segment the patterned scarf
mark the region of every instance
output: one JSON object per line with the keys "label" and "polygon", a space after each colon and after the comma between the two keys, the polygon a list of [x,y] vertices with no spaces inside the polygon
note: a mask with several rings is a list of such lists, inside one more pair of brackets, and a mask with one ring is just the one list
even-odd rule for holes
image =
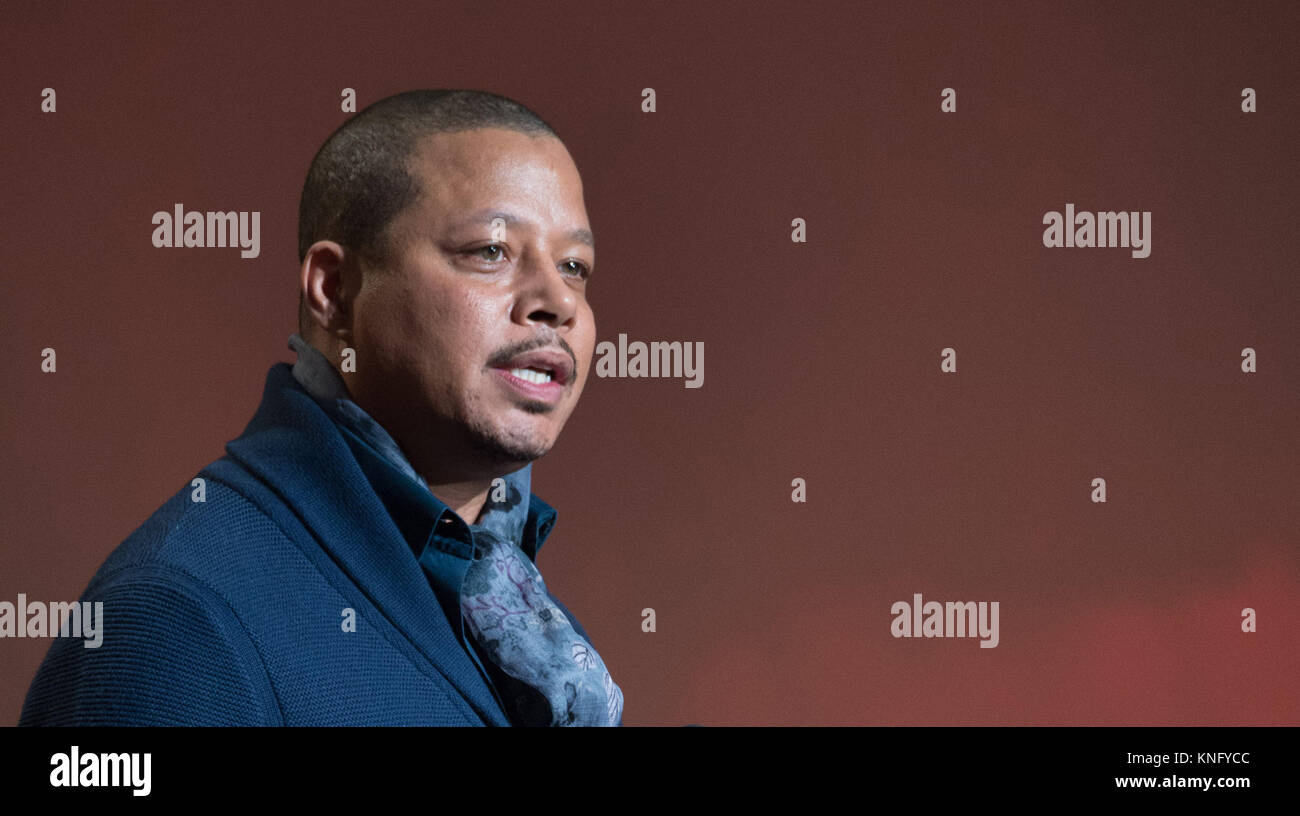
{"label": "patterned scarf", "polygon": [[[492,498],[502,490],[494,487],[475,524],[469,524],[475,551],[461,591],[461,610],[471,635],[492,663],[511,721],[520,725],[578,726],[615,726],[620,722],[624,697],[593,646],[579,634],[550,597],[540,572],[519,547],[527,518],[532,463],[504,477],[504,495],[499,502]],[[427,491],[427,484],[415,471],[393,438],[353,401],[339,373],[322,354],[293,333],[288,344],[299,355],[292,372],[297,380],[335,420],[349,428]]]}

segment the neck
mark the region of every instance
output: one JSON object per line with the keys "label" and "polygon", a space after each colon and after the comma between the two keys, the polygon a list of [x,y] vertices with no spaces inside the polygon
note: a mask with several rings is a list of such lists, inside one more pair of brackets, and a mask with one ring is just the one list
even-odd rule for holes
{"label": "neck", "polygon": [[491,485],[491,481],[457,481],[459,482],[427,483],[430,492],[459,515],[466,523],[473,524],[477,519],[486,501]]}
{"label": "neck", "polygon": [[412,464],[425,482],[430,492],[459,515],[466,523],[474,524],[485,506],[498,478],[509,481],[511,474],[528,465],[527,462],[495,462],[491,464],[477,462],[475,468],[453,467],[452,462],[464,462],[471,457],[442,456],[434,460],[422,460],[412,459]]}

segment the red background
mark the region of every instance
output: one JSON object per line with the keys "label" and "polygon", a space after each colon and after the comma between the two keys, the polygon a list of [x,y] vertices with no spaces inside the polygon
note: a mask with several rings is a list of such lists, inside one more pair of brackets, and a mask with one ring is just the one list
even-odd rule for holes
{"label": "red background", "polygon": [[[0,132],[5,154],[0,345],[3,357],[0,600],[74,600],[112,548],[244,429],[296,323],[296,216],[303,176],[316,149],[342,120],[340,89],[356,88],[359,106],[410,88],[476,87],[519,99],[560,130],[582,173],[599,258],[590,293],[601,339],[704,341],[705,381],[592,378],[556,449],[534,467],[534,490],[561,513],[539,563],[550,587],[581,619],[626,694],[626,724],[1300,724],[1300,501],[1300,285],[1296,284],[1300,13],[1295,3],[1075,4],[478,3],[227,3],[199,13],[186,4],[6,4],[0,34]],[[179,201],[193,209],[261,210],[261,257],[243,261],[234,249],[154,249],[150,217]],[[890,637],[890,605],[919,591],[927,600],[1000,601],[1002,643]],[[1044,249],[1042,214],[1076,209],[1152,211],[1152,256],[1135,260],[1126,249]],[[16,723],[25,691],[50,640],[0,640],[0,723]],[[939,372],[941,348],[957,349],[958,374]],[[1244,346],[1257,349],[1259,373],[1240,372]],[[43,87],[56,88],[58,113],[39,112]],[[808,243],[790,242],[792,218],[808,220]],[[792,478],[808,480],[808,503],[790,502]],[[1240,111],[1242,87],[1257,89],[1258,113]],[[1240,631],[1242,608],[1258,610],[1258,633]],[[942,88],[957,89],[957,113],[940,113]],[[58,350],[57,374],[39,371],[45,346]],[[1095,476],[1107,479],[1107,503],[1089,501]],[[640,111],[644,87],[657,90],[657,113]],[[657,610],[657,632],[641,632],[642,608]]]}

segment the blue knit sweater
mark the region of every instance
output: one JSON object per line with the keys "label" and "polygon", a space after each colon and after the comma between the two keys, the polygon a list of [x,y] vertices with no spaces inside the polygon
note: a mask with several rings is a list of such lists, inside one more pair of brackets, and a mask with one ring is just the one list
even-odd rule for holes
{"label": "blue knit sweater", "polygon": [[[370,485],[334,423],[295,380],[287,363],[270,369],[261,406],[243,434],[227,445],[227,455],[202,470],[204,501],[195,501],[198,489],[187,484],[114,551],[93,578],[81,600],[103,602],[103,644],[88,650],[78,638],[56,638],[28,693],[19,725],[510,725],[490,687],[453,632],[413,553]],[[549,507],[531,495],[528,530]],[[543,541],[530,531],[520,547],[532,559]],[[576,618],[560,605],[584,637]],[[344,631],[350,615],[356,631]]]}

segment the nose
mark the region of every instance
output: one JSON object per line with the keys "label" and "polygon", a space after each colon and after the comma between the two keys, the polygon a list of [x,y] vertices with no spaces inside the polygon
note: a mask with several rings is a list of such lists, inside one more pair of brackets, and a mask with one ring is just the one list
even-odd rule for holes
{"label": "nose", "polygon": [[566,280],[558,265],[551,260],[549,254],[537,248],[530,248],[517,268],[516,295],[511,316],[513,321],[522,325],[546,324],[557,331],[573,328],[578,314],[578,296]]}

